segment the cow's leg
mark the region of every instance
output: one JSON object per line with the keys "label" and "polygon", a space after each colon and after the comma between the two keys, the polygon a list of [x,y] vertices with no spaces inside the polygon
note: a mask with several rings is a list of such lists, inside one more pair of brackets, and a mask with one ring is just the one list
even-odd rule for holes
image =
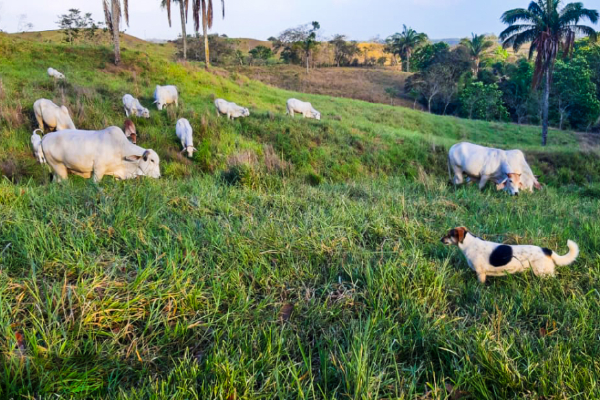
{"label": "cow's leg", "polygon": [[44,124],[43,117],[37,114],[35,114],[35,115],[40,131],[41,129],[43,133],[44,128]]}
{"label": "cow's leg", "polygon": [[104,175],[104,171],[102,170],[94,169],[93,172],[93,179],[94,183],[99,183],[102,179]]}
{"label": "cow's leg", "polygon": [[483,190],[488,181],[490,177],[486,175],[482,175],[480,179],[479,185],[479,189],[482,190]]}
{"label": "cow's leg", "polygon": [[127,108],[125,106],[124,108],[126,115],[126,117],[129,117],[129,113]]}
{"label": "cow's leg", "polygon": [[68,171],[65,165],[60,164],[62,165],[52,165],[53,175],[56,182],[61,182],[67,179],[68,177]]}

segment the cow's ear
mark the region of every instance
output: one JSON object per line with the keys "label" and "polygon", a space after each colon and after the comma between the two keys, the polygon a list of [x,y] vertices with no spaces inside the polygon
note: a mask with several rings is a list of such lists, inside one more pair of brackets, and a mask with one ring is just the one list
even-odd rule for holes
{"label": "cow's ear", "polygon": [[497,190],[501,190],[505,189],[506,185],[507,179],[505,179],[501,182],[496,184],[496,188]]}
{"label": "cow's ear", "polygon": [[125,160],[130,162],[134,162],[139,160],[143,156],[131,155],[126,157],[125,156]]}
{"label": "cow's ear", "polygon": [[534,187],[539,190],[542,190],[542,185],[538,182],[537,181],[534,183]]}
{"label": "cow's ear", "polygon": [[142,155],[144,161],[148,161],[148,157],[150,153],[148,152],[150,151],[146,150],[143,155],[143,157]]}

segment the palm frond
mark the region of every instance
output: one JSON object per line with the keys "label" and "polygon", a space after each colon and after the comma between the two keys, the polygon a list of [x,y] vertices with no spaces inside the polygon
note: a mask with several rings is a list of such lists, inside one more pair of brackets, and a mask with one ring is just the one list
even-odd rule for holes
{"label": "palm frond", "polygon": [[514,9],[506,12],[502,15],[501,20],[504,24],[512,25],[520,21],[527,22],[537,22],[539,18],[528,10],[524,9]]}
{"label": "palm frond", "polygon": [[599,18],[599,14],[597,10],[585,9],[582,3],[569,3],[561,12],[559,18],[559,25],[578,24],[580,20],[588,19],[592,23],[597,23]]}
{"label": "palm frond", "polygon": [[[512,36],[522,32],[526,30],[537,29],[537,25],[531,24],[520,24],[518,25],[512,25],[508,27],[500,34],[499,39],[504,42],[509,38]],[[504,46],[507,47],[509,46]]]}
{"label": "palm frond", "polygon": [[110,8],[109,0],[103,0],[103,7],[105,18],[106,25],[107,25],[111,33],[112,33],[112,16]]}
{"label": "palm frond", "polygon": [[[129,22],[128,5],[128,0],[123,0],[123,6],[125,19],[127,26],[129,26]],[[116,0],[119,2],[120,4],[120,0]]]}
{"label": "palm frond", "polygon": [[206,14],[207,21],[207,25],[209,29],[211,29],[213,25],[214,14],[213,9],[213,5],[212,0],[205,0],[208,2],[208,6]]}
{"label": "palm frond", "polygon": [[194,28],[196,32],[198,32],[200,27],[200,20],[201,4],[201,0],[193,0],[193,8],[192,12],[194,21]]}

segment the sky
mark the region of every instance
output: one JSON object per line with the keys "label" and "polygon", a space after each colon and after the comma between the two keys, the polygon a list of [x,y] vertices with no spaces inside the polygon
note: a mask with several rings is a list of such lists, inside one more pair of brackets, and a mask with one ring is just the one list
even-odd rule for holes
{"label": "sky", "polygon": [[[240,38],[252,38],[264,40],[271,36],[276,36],[285,29],[314,21],[321,22],[321,37],[326,38],[338,33],[347,35],[354,40],[366,40],[378,36],[383,38],[402,30],[403,23],[420,32],[425,32],[431,39],[458,38],[466,37],[473,33],[500,33],[505,26],[499,21],[502,13],[509,9],[528,6],[529,0],[226,0],[226,16],[224,20],[220,18],[220,0],[213,0],[219,17],[215,19],[212,32]],[[9,32],[17,32],[21,14],[26,16],[26,20],[33,24],[33,31],[57,29],[57,16],[66,13],[69,8],[77,8],[84,12],[91,12],[95,20],[103,20],[102,0],[0,0],[0,29]],[[159,7],[160,0],[129,0],[130,27],[122,25],[127,33],[145,39],[175,39],[181,30],[178,9],[173,10],[172,20],[173,26],[169,28],[166,12]],[[600,8],[600,0],[583,0],[587,8]],[[192,31],[193,25],[191,17],[188,26],[188,33]]]}

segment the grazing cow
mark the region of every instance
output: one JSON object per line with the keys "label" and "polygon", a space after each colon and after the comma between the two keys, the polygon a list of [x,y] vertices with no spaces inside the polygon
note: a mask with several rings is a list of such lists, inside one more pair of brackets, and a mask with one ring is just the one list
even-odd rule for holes
{"label": "grazing cow", "polygon": [[44,123],[49,127],[58,131],[68,129],[76,129],[69,113],[68,109],[64,106],[59,107],[50,100],[46,99],[39,99],[33,104],[34,113],[40,129],[43,133]]}
{"label": "grazing cow", "polygon": [[41,144],[42,140],[42,137],[35,132],[41,131],[39,129],[35,129],[31,137],[31,142],[34,156],[35,156],[40,164],[45,164],[46,162],[42,148]]}
{"label": "grazing cow", "polygon": [[122,130],[113,126],[100,131],[66,130],[50,133],[43,138],[42,145],[44,155],[53,172],[55,179],[59,182],[68,178],[69,173],[78,175],[87,178],[93,177],[94,181],[98,182],[106,175],[111,175],[118,179],[131,179],[139,176],[160,177],[159,158],[155,151],[142,148],[129,142]]}
{"label": "grazing cow", "polygon": [[148,118],[150,118],[150,114],[148,109],[143,107],[140,103],[138,99],[134,98],[131,94],[125,94],[122,99],[125,111],[127,117],[134,116]]}
{"label": "grazing cow", "polygon": [[131,120],[127,119],[124,123],[124,132],[127,138],[129,138],[133,144],[136,144],[137,140],[137,135],[136,128],[134,124]]}
{"label": "grazing cow", "polygon": [[295,113],[302,114],[304,118],[311,118],[319,120],[321,119],[321,113],[316,110],[312,107],[311,103],[307,102],[303,102],[299,100],[293,98],[288,100],[287,101],[287,114],[294,118]]}
{"label": "grazing cow", "polygon": [[65,79],[65,76],[54,68],[48,68],[47,72],[49,76],[54,78],[57,79]]}
{"label": "grazing cow", "polygon": [[449,152],[448,159],[449,174],[454,173],[453,181],[455,185],[463,184],[464,180],[463,173],[472,179],[479,179],[479,188],[483,189],[489,180],[496,183],[498,189],[507,189],[511,195],[518,195],[520,186],[521,173],[513,170],[507,159],[506,152],[503,150],[485,147],[465,142],[452,146]]}
{"label": "grazing cow", "polygon": [[[542,190],[542,186],[537,180],[526,160],[522,150],[510,150],[506,151],[507,161],[513,171],[517,173],[521,173],[520,188],[533,193],[534,189]],[[498,186],[498,190],[505,189],[505,185],[501,184]]]}
{"label": "grazing cow", "polygon": [[165,86],[161,86],[157,85],[154,93],[154,97],[155,101],[154,102],[157,106],[158,110],[162,110],[166,105],[174,103],[177,108],[178,106],[178,92],[176,86],[171,85]]}
{"label": "grazing cow", "polygon": [[187,151],[188,157],[192,159],[193,153],[198,150],[193,146],[193,136],[192,138],[193,131],[188,119],[182,118],[177,121],[176,126],[176,136],[180,139],[183,149],[181,153]]}
{"label": "grazing cow", "polygon": [[216,99],[214,103],[217,110],[217,114],[218,116],[222,115],[226,115],[229,120],[238,118],[243,117],[247,117],[251,114],[248,109],[237,105],[237,104],[221,99]]}

